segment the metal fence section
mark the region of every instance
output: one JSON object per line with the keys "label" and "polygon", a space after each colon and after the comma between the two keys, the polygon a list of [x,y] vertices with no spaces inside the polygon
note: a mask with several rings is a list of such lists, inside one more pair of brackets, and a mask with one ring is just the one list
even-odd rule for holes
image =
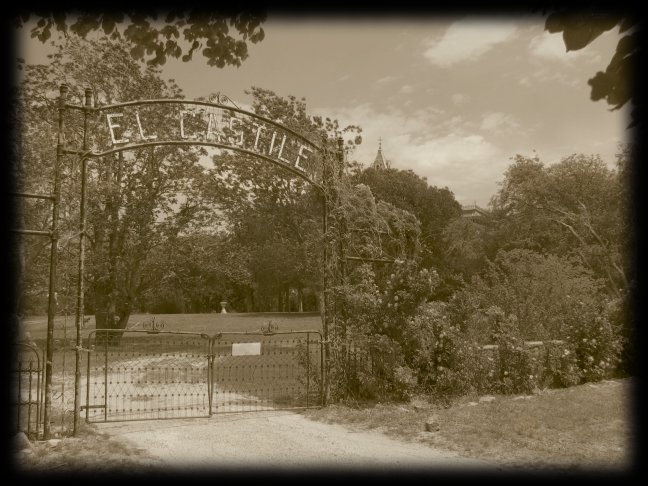
{"label": "metal fence section", "polygon": [[213,413],[239,412],[316,407],[323,404],[323,344],[321,335],[318,331],[302,332],[254,333],[226,332],[214,336],[212,341],[213,367]]}
{"label": "metal fence section", "polygon": [[209,416],[211,392],[209,364],[211,360],[209,353],[210,339],[206,334],[168,331],[116,330],[95,330],[90,333],[87,346],[88,358],[87,362],[86,405],[81,407],[88,422],[201,417]]}
{"label": "metal fence section", "polygon": [[13,390],[13,402],[16,419],[15,432],[24,432],[30,439],[39,439],[43,422],[42,413],[42,403],[43,395],[42,390],[44,366],[41,353],[35,344],[27,343],[17,343],[15,353],[15,367],[12,371],[14,379]]}
{"label": "metal fence section", "polygon": [[176,418],[205,417],[218,413],[304,408],[321,406],[323,397],[323,342],[319,331],[266,333],[235,332],[221,333],[211,336],[200,333],[134,330],[95,330],[89,334],[85,348],[88,355],[84,406],[86,422],[99,422]]}
{"label": "metal fence section", "polygon": [[364,339],[359,339],[347,342],[332,351],[333,358],[339,365],[339,393],[358,399],[393,397],[399,395],[401,388],[394,377],[400,361],[395,353],[380,348]]}

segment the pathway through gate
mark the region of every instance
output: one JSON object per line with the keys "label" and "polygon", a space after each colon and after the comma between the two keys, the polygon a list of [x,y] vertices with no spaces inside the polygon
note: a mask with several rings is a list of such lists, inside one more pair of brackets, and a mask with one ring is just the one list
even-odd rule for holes
{"label": "pathway through gate", "polygon": [[216,413],[295,409],[320,406],[322,402],[322,340],[319,331],[271,333],[228,332],[211,336],[206,334],[168,331],[99,331],[90,332],[87,348],[88,355],[85,414],[87,422],[96,422],[201,417],[207,417]]}

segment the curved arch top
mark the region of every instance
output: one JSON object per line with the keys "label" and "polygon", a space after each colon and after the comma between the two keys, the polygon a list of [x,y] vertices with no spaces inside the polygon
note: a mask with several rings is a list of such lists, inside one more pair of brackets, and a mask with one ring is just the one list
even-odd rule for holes
{"label": "curved arch top", "polygon": [[[139,148],[168,145],[189,146],[206,146],[237,151],[271,162],[293,173],[321,190],[324,151],[322,146],[300,133],[269,118],[234,107],[203,101],[176,99],[152,99],[124,102],[96,107],[75,105],[64,103],[62,107],[84,111],[92,121],[92,131],[88,134],[90,151],[83,151],[85,156],[96,157]],[[78,150],[68,151],[70,153],[82,153]]]}
{"label": "curved arch top", "polygon": [[133,144],[128,144],[101,152],[66,150],[65,153],[76,154],[86,157],[100,157],[116,153],[144,148],[159,146],[206,146],[227,149],[250,155],[270,162],[288,171],[301,178],[322,192],[324,191],[323,186],[318,182],[312,179],[305,173],[284,162],[279,161],[265,155],[241,148],[212,142],[178,141],[162,141],[160,142],[148,142]]}

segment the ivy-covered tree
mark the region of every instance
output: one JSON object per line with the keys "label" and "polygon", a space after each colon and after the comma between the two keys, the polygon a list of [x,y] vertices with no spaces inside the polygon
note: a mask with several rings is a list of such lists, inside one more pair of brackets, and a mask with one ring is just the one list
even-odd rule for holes
{"label": "ivy-covered tree", "polygon": [[369,167],[356,175],[355,180],[368,186],[377,199],[387,202],[416,216],[421,224],[421,233],[423,260],[424,266],[434,266],[439,268],[444,266],[444,242],[442,236],[443,231],[449,222],[461,214],[461,207],[449,189],[430,186],[425,178],[419,176],[410,170],[386,169],[377,169]]}

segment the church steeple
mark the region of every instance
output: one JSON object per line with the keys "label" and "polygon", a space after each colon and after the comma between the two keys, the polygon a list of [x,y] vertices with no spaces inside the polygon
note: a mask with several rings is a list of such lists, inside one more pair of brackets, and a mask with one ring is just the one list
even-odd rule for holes
{"label": "church steeple", "polygon": [[384,157],[382,151],[382,140],[383,139],[379,138],[379,146],[377,154],[375,159],[372,165],[372,168],[377,169],[388,169],[389,167],[389,163]]}

